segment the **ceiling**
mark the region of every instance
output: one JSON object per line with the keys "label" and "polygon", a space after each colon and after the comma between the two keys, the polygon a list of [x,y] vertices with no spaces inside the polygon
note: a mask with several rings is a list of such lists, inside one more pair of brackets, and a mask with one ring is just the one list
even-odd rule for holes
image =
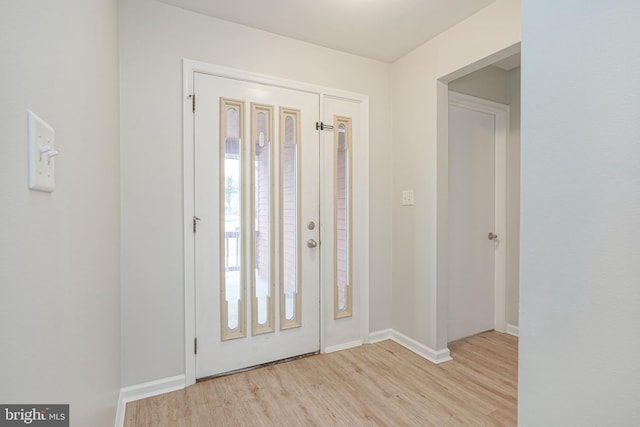
{"label": "ceiling", "polygon": [[496,0],[265,0],[159,0],[165,3],[196,12],[334,49],[387,62],[392,62]]}

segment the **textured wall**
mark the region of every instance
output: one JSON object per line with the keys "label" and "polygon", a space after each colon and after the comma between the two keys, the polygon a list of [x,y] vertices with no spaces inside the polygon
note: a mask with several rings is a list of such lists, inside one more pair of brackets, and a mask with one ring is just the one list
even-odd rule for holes
{"label": "textured wall", "polygon": [[[26,0],[0,3],[0,64],[3,80],[0,90],[0,127],[3,133],[0,158],[0,403],[70,403],[71,426],[112,426],[120,384],[119,275],[119,179],[117,5],[116,0],[63,0],[52,2]],[[27,109],[31,109],[56,129],[56,147],[60,154],[56,159],[56,190],[51,194],[27,190]]]}
{"label": "textured wall", "polygon": [[640,210],[640,78],[640,58],[638,54],[640,5],[636,0],[604,2],[525,0],[523,6],[522,104],[522,175],[521,278],[519,393],[519,424],[523,426],[623,426],[640,425],[640,367],[638,363],[640,320],[640,230],[638,226]]}

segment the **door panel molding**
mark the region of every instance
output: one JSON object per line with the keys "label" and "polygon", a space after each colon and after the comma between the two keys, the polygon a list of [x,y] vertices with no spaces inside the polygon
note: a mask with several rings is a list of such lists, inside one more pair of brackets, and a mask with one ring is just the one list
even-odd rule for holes
{"label": "door panel molding", "polygon": [[[274,194],[276,177],[274,173],[274,158],[277,152],[274,134],[274,106],[251,102],[251,113],[250,168],[251,172],[249,182],[251,189],[249,193],[251,198],[250,231],[250,258],[249,262],[251,266],[260,264],[267,268],[268,294],[266,298],[266,319],[262,325],[259,321],[259,300],[257,294],[257,287],[256,268],[251,268],[251,316],[252,322],[251,331],[252,335],[270,333],[275,331],[275,264],[274,221],[272,209],[275,199]],[[258,203],[254,197],[255,192],[267,190],[266,204],[267,224],[262,226],[266,228],[266,238],[259,228],[256,217],[259,210]],[[259,160],[258,150],[261,146],[262,150],[266,149],[267,160],[266,164],[267,170],[261,178],[267,180],[266,187],[261,182],[262,188],[256,188],[256,177],[257,173],[255,165]],[[259,136],[259,118],[261,114],[265,117],[266,135]],[[257,245],[258,240],[265,244],[267,262],[262,261],[264,253],[259,253]],[[260,140],[259,145],[256,148],[256,140]]]}
{"label": "door panel molding", "polygon": [[[297,220],[294,224],[289,224],[294,235],[294,243],[289,243],[295,246],[292,251],[294,259],[287,259],[293,265],[285,266],[285,248],[287,244],[285,240],[285,226],[284,215],[281,214],[279,228],[280,252],[279,256],[280,270],[279,286],[280,292],[280,330],[301,327],[301,290],[302,252],[300,235],[302,228],[302,221],[299,215],[301,199],[301,181],[300,177],[301,151],[301,118],[301,110],[295,109],[280,106],[279,110],[280,130],[279,140],[280,172],[280,180],[279,197],[280,211],[284,213],[286,206],[286,193],[284,189],[284,182],[287,168],[291,167],[294,178],[295,190],[288,195],[296,197],[293,206]],[[287,282],[292,283],[296,290],[293,296],[292,306],[293,314],[289,319],[286,313],[287,306],[285,294]],[[294,165],[290,166],[286,163],[286,142],[288,135],[292,138],[290,149],[295,148],[292,158]],[[292,124],[291,135],[287,134],[288,128],[287,119]]]}
{"label": "door panel molding", "polygon": [[[353,192],[352,183],[352,118],[333,115],[334,137],[333,156],[334,164],[333,180],[334,184],[334,240],[336,247],[334,253],[334,320],[353,316],[352,303],[352,247],[353,243],[352,228],[352,219],[353,215],[352,196]],[[339,224],[340,208],[344,215],[341,225]],[[344,206],[339,206],[339,199],[343,199]],[[341,284],[345,288],[341,290]],[[342,235],[339,233],[342,228]]]}
{"label": "door panel molding", "polygon": [[[229,258],[229,248],[226,244],[226,239],[220,238],[219,249],[221,256],[219,260],[220,284],[221,288],[220,303],[220,332],[222,341],[246,337],[247,332],[246,317],[246,281],[245,266],[248,262],[244,248],[248,230],[243,226],[238,239],[236,233],[236,264],[238,268],[240,290],[237,305],[237,324],[233,329],[229,324],[229,306],[223,295],[227,294],[228,286],[225,268],[226,263],[222,261]],[[221,97],[219,101],[220,108],[218,149],[219,163],[218,192],[219,214],[221,218],[225,218],[224,195],[226,168],[225,148],[227,137],[227,126],[222,126],[222,123],[227,123],[227,115],[229,111],[235,111],[237,118],[237,127],[239,171],[241,176],[246,174],[244,167],[246,155],[243,145],[245,138],[245,101]],[[239,190],[240,216],[244,217],[247,210],[245,202],[248,186],[242,179]],[[223,221],[219,225],[219,236],[225,236],[226,230]]]}
{"label": "door panel molding", "polygon": [[[196,105],[194,93],[194,74],[199,73],[242,81],[307,92],[320,95],[320,117],[324,117],[323,101],[325,97],[356,103],[359,114],[358,128],[360,141],[358,148],[357,161],[354,157],[354,184],[358,188],[356,205],[362,206],[353,222],[358,224],[358,229],[354,231],[355,247],[357,254],[354,258],[354,269],[359,290],[358,303],[359,312],[357,329],[360,342],[368,342],[369,328],[369,150],[369,135],[368,131],[369,103],[368,96],[352,92],[334,89],[307,83],[273,77],[183,58],[182,68],[183,76],[182,122],[183,126],[183,234],[185,305],[185,333],[184,340],[186,385],[194,384],[196,379],[195,335],[196,327],[195,306],[196,302],[195,287],[195,239],[194,228],[197,224],[195,216],[195,199],[194,166],[195,152],[194,148],[195,120],[194,109]],[[334,281],[321,275],[320,310],[320,351],[325,352],[330,342],[332,347],[342,339],[330,328],[326,328],[326,306],[332,308],[332,299],[327,299],[327,286],[332,287]],[[321,242],[325,231],[321,228]],[[321,264],[321,272],[326,270]],[[320,180],[324,179],[321,172]]]}

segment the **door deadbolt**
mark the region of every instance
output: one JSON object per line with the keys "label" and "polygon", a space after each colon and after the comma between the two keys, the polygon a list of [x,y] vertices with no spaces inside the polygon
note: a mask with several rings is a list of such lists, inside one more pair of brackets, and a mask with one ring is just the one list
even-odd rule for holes
{"label": "door deadbolt", "polygon": [[315,228],[315,222],[313,221],[309,221],[307,225],[308,230],[314,230]]}

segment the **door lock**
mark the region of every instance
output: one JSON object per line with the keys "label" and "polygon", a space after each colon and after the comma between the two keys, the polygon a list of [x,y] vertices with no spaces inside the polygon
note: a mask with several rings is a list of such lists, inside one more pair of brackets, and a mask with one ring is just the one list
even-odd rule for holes
{"label": "door lock", "polygon": [[491,240],[497,239],[498,237],[498,235],[493,233],[494,232],[490,232],[488,235],[488,239]]}

